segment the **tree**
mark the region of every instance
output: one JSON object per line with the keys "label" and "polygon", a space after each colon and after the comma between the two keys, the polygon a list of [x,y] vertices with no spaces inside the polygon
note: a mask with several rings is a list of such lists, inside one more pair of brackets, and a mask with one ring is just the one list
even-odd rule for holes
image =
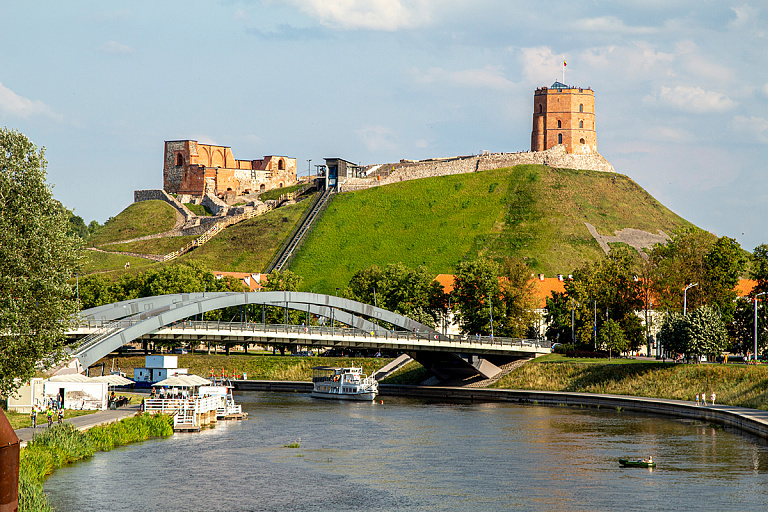
{"label": "tree", "polygon": [[440,285],[423,265],[412,269],[399,262],[387,265],[383,270],[375,266],[355,272],[344,293],[345,297],[401,314],[421,323],[434,327],[441,315],[445,314],[447,305],[447,296]]}
{"label": "tree", "polygon": [[604,322],[599,331],[598,336],[598,340],[601,346],[605,346],[609,351],[609,359],[612,359],[612,351],[623,352],[628,349],[628,341],[619,323],[611,319],[609,319]]}
{"label": "tree", "polygon": [[737,294],[735,289],[741,276],[746,269],[747,259],[739,244],[734,239],[723,236],[716,241],[704,259],[704,287],[702,291],[704,295],[704,303],[717,308],[719,313],[726,324],[732,322]]}
{"label": "tree", "polygon": [[523,261],[506,259],[501,266],[501,294],[504,305],[503,315],[500,324],[499,335],[511,337],[525,337],[538,318],[535,310],[537,306],[535,295],[535,284],[529,267]]}
{"label": "tree", "polygon": [[[264,286],[264,291],[298,291],[301,286],[303,278],[297,274],[289,270],[277,271],[270,273],[267,281]],[[306,313],[294,310],[287,310],[283,307],[277,307],[267,306],[266,319],[267,323],[283,324],[283,323],[296,325],[304,321]]]}
{"label": "tree", "polygon": [[492,308],[496,310],[495,323],[498,322],[500,307],[503,303],[501,299],[501,288],[498,277],[499,273],[499,267],[495,262],[485,259],[460,262],[457,266],[454,278],[454,288],[453,293],[456,315],[462,334],[480,334],[489,335],[491,331],[490,317]]}
{"label": "tree", "polygon": [[761,244],[754,249],[751,260],[750,277],[757,281],[755,288],[752,290],[752,294],[760,293],[768,291],[768,244]]}
{"label": "tree", "polygon": [[694,308],[704,303],[705,275],[705,259],[714,242],[714,237],[710,234],[697,228],[685,228],[673,232],[669,241],[665,244],[656,244],[650,254],[650,258],[655,268],[653,279],[654,285],[654,295],[661,301],[657,306],[681,311],[683,307],[683,291],[686,285],[692,283],[699,283],[698,287],[689,290],[687,296],[688,308]]}
{"label": "tree", "polygon": [[665,318],[659,333],[659,337],[666,351],[685,355],[687,359],[694,357],[698,360],[700,355],[716,356],[728,347],[728,334],[724,323],[715,308],[704,306],[688,313],[685,317],[679,313],[671,313]]}
{"label": "tree", "polygon": [[36,372],[38,363],[48,368],[63,357],[62,348],[66,329],[73,314],[77,312],[77,305],[70,281],[80,262],[80,238],[66,234],[69,227],[69,217],[65,208],[53,198],[52,191],[46,182],[46,163],[43,149],[39,150],[27,137],[15,131],[0,128],[0,330],[3,334],[0,339],[0,393],[6,396]]}

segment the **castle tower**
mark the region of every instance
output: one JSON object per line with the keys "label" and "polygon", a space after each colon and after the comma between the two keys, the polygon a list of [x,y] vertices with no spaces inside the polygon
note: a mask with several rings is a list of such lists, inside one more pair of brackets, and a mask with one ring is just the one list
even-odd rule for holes
{"label": "castle tower", "polygon": [[556,81],[550,88],[544,87],[536,89],[534,96],[533,129],[531,140],[531,151],[543,151],[562,143],[569,154],[587,154],[596,152],[596,140],[594,98],[594,91],[589,88],[585,89],[568,86]]}

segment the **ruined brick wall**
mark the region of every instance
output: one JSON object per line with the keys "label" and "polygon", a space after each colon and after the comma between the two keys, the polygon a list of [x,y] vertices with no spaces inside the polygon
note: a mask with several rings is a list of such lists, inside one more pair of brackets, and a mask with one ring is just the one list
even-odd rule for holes
{"label": "ruined brick wall", "polygon": [[[178,193],[180,187],[183,180],[184,173],[189,160],[189,141],[165,141],[164,165],[163,170],[163,189],[169,193]],[[179,154],[185,164],[177,165]]]}
{"label": "ruined brick wall", "polygon": [[551,167],[592,170],[607,172],[614,172],[613,166],[597,152],[586,154],[569,154],[563,145],[558,145],[548,150],[539,152],[495,153],[473,156],[467,156],[411,162],[403,162],[394,165],[389,175],[366,178],[350,178],[340,187],[340,191],[351,191],[415,179],[490,170],[524,164],[543,164]]}

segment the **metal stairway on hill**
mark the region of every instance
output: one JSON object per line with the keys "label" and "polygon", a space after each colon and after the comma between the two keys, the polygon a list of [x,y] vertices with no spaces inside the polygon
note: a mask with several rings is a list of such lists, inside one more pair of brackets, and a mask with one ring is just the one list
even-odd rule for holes
{"label": "metal stairway on hill", "polygon": [[276,270],[280,271],[285,267],[292,258],[295,253],[303,243],[316,218],[320,216],[327,206],[330,201],[332,194],[335,193],[335,188],[329,187],[308,210],[308,212],[299,224],[299,226],[283,245],[278,253],[277,257],[273,259],[265,270],[265,273],[270,273]]}

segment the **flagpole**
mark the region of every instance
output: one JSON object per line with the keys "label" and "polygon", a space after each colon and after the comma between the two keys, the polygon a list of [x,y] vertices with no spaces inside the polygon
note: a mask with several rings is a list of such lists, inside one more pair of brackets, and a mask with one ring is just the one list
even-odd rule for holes
{"label": "flagpole", "polygon": [[562,79],[562,83],[565,84],[565,80],[564,75],[565,74],[566,62],[564,58],[563,57],[563,62]]}

